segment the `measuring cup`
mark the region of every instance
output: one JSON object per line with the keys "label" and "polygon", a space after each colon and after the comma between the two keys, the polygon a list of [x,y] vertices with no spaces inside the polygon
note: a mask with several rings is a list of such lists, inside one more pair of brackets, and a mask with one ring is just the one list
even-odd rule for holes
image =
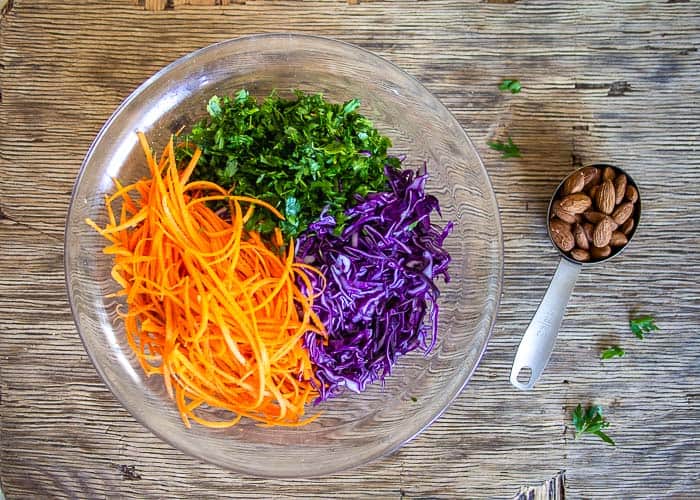
{"label": "measuring cup", "polygon": [[[511,371],[510,383],[518,389],[527,390],[532,389],[544,370],[550,358],[569,298],[582,267],[592,266],[608,261],[627,247],[635,233],[639,224],[641,211],[641,202],[637,185],[629,175],[618,167],[605,164],[593,164],[576,170],[563,179],[552,196],[548,207],[547,220],[548,236],[561,255],[561,259],[550,284],[518,347]],[[597,168],[601,177],[607,168],[614,169],[615,175],[624,174],[627,179],[627,185],[633,187],[637,192],[633,213],[630,217],[634,222],[631,231],[626,235],[627,239],[626,243],[612,250],[608,256],[592,259],[588,262],[582,262],[575,259],[567,252],[558,247],[552,235],[553,206],[560,196],[567,180],[590,168]],[[598,207],[594,198],[590,211],[595,211]],[[528,370],[530,375],[526,381],[518,380],[524,375],[528,376]],[[588,190],[587,185],[583,193]]]}

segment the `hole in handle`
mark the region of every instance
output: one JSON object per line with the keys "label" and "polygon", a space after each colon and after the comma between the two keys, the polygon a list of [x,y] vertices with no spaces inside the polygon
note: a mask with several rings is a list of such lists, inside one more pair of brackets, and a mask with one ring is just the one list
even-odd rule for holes
{"label": "hole in handle", "polygon": [[533,372],[532,368],[528,366],[519,367],[514,364],[510,377],[511,384],[516,388],[522,390],[529,390],[533,387],[537,377]]}
{"label": "hole in handle", "polygon": [[532,377],[532,370],[529,366],[525,366],[520,369],[517,375],[516,380],[521,384],[525,385],[529,385],[530,381]]}

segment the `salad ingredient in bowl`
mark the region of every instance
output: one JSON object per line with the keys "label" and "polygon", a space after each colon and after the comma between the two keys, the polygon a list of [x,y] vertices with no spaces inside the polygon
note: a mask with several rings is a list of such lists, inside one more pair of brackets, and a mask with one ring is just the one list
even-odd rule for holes
{"label": "salad ingredient in bowl", "polygon": [[[296,237],[325,210],[341,222],[345,209],[355,203],[355,196],[384,190],[386,185],[385,168],[399,168],[399,160],[386,154],[392,142],[374,127],[372,122],[357,111],[361,101],[353,98],[341,104],[328,102],[321,94],[308,94],[297,90],[294,98],[286,99],[274,91],[260,103],[244,88],[231,96],[211,96],[207,106],[208,117],[194,125],[192,132],[187,136],[179,153],[186,159],[191,158],[195,146],[203,151],[193,178],[210,180],[232,190],[236,194],[254,196],[270,203],[283,213],[284,218],[279,225],[285,236]],[[250,220],[249,225],[265,235],[278,223],[260,212]]]}
{"label": "salad ingredient in bowl", "polygon": [[[263,243],[258,234],[244,229],[244,224],[259,210],[268,210],[273,217],[282,217],[272,206],[253,198],[233,196],[214,183],[188,180],[200,156],[197,150],[184,171],[177,171],[172,138],[157,164],[143,134],[139,134],[151,176],[126,187],[116,182],[117,192],[106,199],[109,222],[101,229],[89,218],[88,223],[111,243],[103,251],[115,258],[111,276],[122,288],[113,296],[125,298],[126,310],[119,312],[128,342],[147,376],[161,375],[168,395],[175,401],[186,426],[193,420],[205,426],[220,428],[234,425],[244,416],[269,425],[293,425],[302,423],[306,401],[316,393],[311,383],[313,375],[309,356],[300,343],[303,335],[325,333],[312,309],[313,297],[304,296],[296,285],[297,280],[308,283],[306,265],[294,263],[294,245],[291,241],[286,254]],[[202,418],[195,411],[203,405],[224,410],[232,414],[227,420]],[[205,204],[213,201],[227,202],[231,220],[224,220]],[[122,205],[118,213],[112,207],[118,201]]]}
{"label": "salad ingredient in bowl", "polygon": [[[357,392],[365,391],[366,386],[389,375],[399,356],[420,348],[428,354],[437,341],[439,290],[435,279],[441,276],[448,282],[447,268],[451,258],[442,246],[452,227],[451,222],[443,229],[431,223],[431,212],[440,210],[437,198],[425,193],[426,174],[418,175],[412,170],[399,171],[387,167],[386,171],[391,191],[369,194],[356,206],[346,211],[346,226],[339,237],[334,234],[337,224],[330,214],[325,215],[300,236],[298,251],[304,261],[319,268],[325,280],[325,288],[320,288],[318,278],[313,281],[320,295],[313,308],[327,329],[328,339],[310,333],[305,336],[319,382],[320,402],[337,395],[347,388]],[[426,328],[425,319],[429,309],[431,329]]]}

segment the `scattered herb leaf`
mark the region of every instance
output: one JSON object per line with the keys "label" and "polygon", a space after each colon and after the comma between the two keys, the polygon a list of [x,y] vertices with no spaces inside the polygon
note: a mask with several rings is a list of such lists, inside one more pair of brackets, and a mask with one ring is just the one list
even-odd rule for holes
{"label": "scattered herb leaf", "polygon": [[502,153],[502,158],[506,159],[509,158],[522,157],[518,146],[513,143],[512,138],[508,137],[507,143],[503,143],[502,141],[491,141],[487,143],[490,148]]}
{"label": "scattered herb leaf", "polygon": [[[398,170],[401,161],[386,154],[392,142],[374,127],[371,121],[357,112],[361,102],[355,98],[339,104],[329,102],[320,94],[306,94],[298,90],[291,99],[282,98],[274,92],[260,103],[244,89],[229,97],[212,96],[206,107],[209,116],[196,124],[178,147],[178,161],[189,160],[197,145],[203,151],[192,179],[209,180],[231,190],[232,194],[257,197],[275,206],[286,218],[279,226],[285,236],[294,238],[319,217],[325,207],[338,221],[338,232],[343,230],[343,212],[357,203],[355,194],[362,196],[385,189],[387,181],[384,171],[385,165]],[[266,211],[260,210],[255,212],[245,227],[268,235],[275,227]]]}
{"label": "scattered herb leaf", "polygon": [[499,84],[499,89],[503,91],[509,91],[514,94],[518,93],[522,90],[522,86],[519,80],[514,80],[504,79],[500,85]]}
{"label": "scattered herb leaf", "polygon": [[631,331],[640,339],[644,339],[646,334],[660,329],[655,325],[655,319],[651,316],[640,316],[642,317],[634,318],[630,319],[629,323]]}
{"label": "scattered herb leaf", "polygon": [[416,402],[419,400],[414,396],[410,396],[411,401],[415,403]]}
{"label": "scattered herb leaf", "polygon": [[606,434],[601,430],[607,428],[610,424],[604,418],[602,414],[602,409],[599,405],[590,406],[585,412],[579,403],[573,414],[573,422],[575,430],[575,439],[579,439],[584,433],[594,434],[610,445],[615,446],[615,442]]}
{"label": "scattered herb leaf", "polygon": [[623,357],[625,354],[625,350],[618,346],[613,346],[604,350],[601,354],[601,359],[605,360],[610,359],[616,357]]}

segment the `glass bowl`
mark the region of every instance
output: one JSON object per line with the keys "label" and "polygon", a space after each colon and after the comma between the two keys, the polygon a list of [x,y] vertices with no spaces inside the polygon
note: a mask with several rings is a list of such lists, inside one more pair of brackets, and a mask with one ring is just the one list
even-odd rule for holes
{"label": "glass bowl", "polygon": [[[212,45],[181,58],[151,77],[126,99],[102,128],[87,154],[74,187],[65,233],[65,270],[70,301],[77,328],[92,362],[114,395],[135,418],[163,440],[189,454],[222,467],[258,476],[290,478],[324,475],[353,467],[394,451],[422,431],[442,413],[465,386],[484,352],[498,310],[503,268],[501,224],[495,198],[486,170],[468,137],[451,113],[415,79],[380,57],[355,46],[320,37],[285,34],[274,34],[240,38]],[[360,112],[372,119],[379,130],[393,140],[393,153],[407,155],[406,166],[416,169],[426,161],[429,174],[428,191],[439,198],[444,221],[454,220],[455,228],[445,245],[452,256],[450,284],[441,284],[439,342],[428,356],[416,351],[400,359],[384,385],[375,384],[362,394],[348,392],[317,407],[324,415],[302,428],[264,428],[245,420],[230,429],[185,428],[174,403],[168,399],[161,377],[146,377],[131,352],[116,314],[117,300],[105,297],[118,288],[110,276],[111,257],[101,253],[106,241],[83,222],[89,217],[101,224],[106,221],[104,195],[113,191],[113,176],[127,183],[148,174],[135,131],[144,131],[156,151],[162,149],[171,134],[203,117],[210,96],[231,94],[244,87],[253,95],[264,98],[275,88],[284,96],[294,89],[323,93],[329,100],[340,102],[355,97],[361,100]]]}

